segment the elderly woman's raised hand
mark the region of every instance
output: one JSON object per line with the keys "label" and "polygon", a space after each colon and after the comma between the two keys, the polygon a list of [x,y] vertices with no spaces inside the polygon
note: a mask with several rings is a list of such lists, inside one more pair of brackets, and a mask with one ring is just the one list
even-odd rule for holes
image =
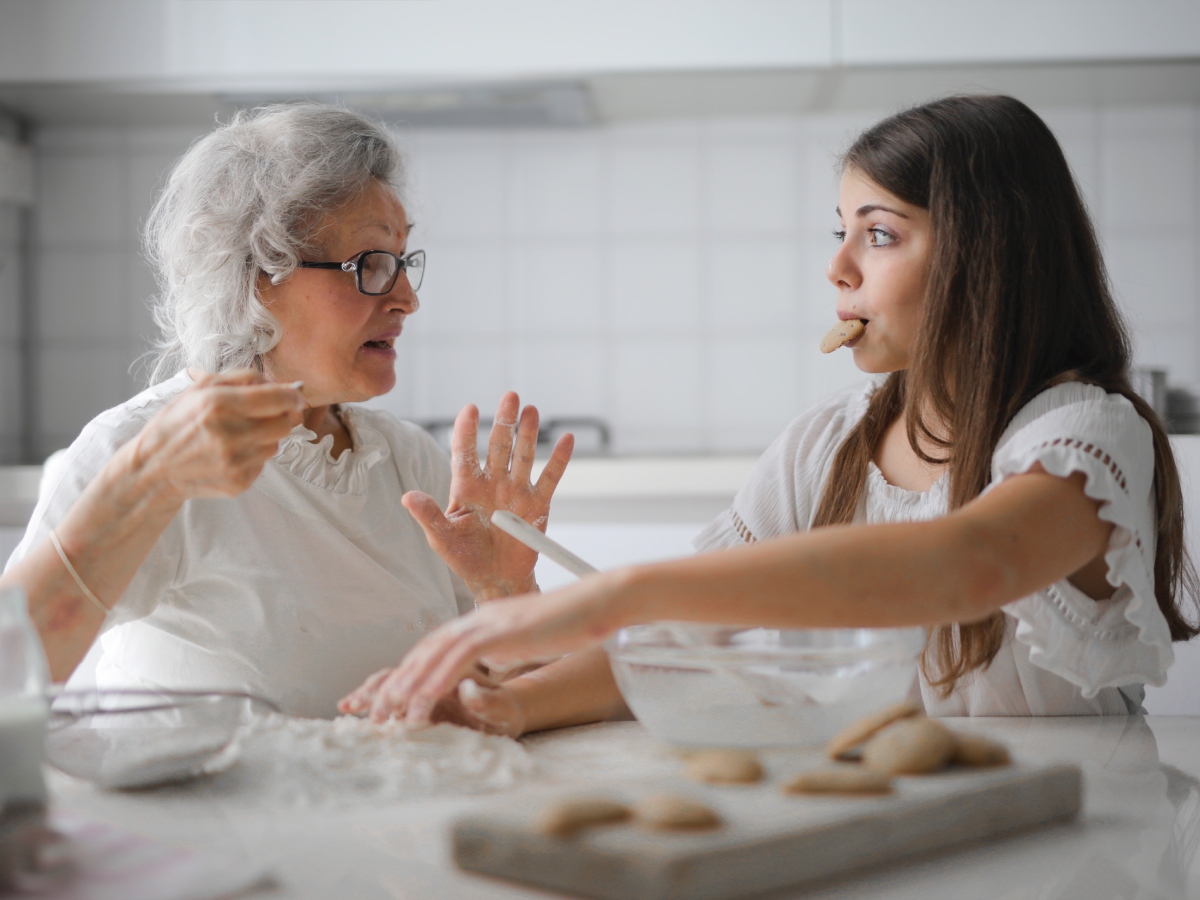
{"label": "elderly woman's raised hand", "polygon": [[180,394],[151,419],[129,446],[133,468],[151,479],[180,502],[193,498],[233,496],[249,488],[260,474],[265,463],[278,452],[279,443],[300,421],[305,402],[298,386],[268,382],[254,370],[239,370],[215,374],[193,374],[194,384]]}
{"label": "elderly woman's raised hand", "polygon": [[519,412],[519,397],[510,391],[501,399],[490,436],[486,460],[481,464],[477,454],[478,409],[472,406],[465,407],[456,419],[452,440],[452,477],[448,507],[444,513],[431,496],[416,491],[405,494],[401,501],[423,527],[429,544],[464,581],[480,601],[527,592],[534,588],[533,570],[538,554],[492,526],[489,518],[497,508],[511,511],[544,532],[552,496],[570,458],[574,439],[569,433],[560,438],[536,483],[530,483],[538,429],[538,412],[532,405]]}

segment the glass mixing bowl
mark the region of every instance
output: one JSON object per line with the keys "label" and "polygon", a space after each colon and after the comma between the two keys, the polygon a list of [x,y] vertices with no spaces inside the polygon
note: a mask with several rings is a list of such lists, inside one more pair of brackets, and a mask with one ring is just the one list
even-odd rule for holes
{"label": "glass mixing bowl", "polygon": [[902,701],[912,686],[925,638],[924,628],[782,630],[675,623],[657,623],[622,629],[605,644],[618,685],[633,714],[656,736],[673,744],[696,746],[759,747],[801,745],[825,742],[846,725],[883,707]]}
{"label": "glass mixing bowl", "polygon": [[255,714],[278,710],[273,703],[248,694],[229,692],[147,690],[86,690],[61,692],[53,699],[46,739],[46,760],[59,770],[105,788],[140,788],[182,780],[210,771],[223,754],[235,753],[232,743],[240,725]]}

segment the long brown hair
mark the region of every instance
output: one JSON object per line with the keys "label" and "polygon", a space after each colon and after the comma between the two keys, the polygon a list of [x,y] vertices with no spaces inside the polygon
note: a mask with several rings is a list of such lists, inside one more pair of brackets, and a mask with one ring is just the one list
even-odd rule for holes
{"label": "long brown hair", "polygon": [[[858,508],[869,462],[889,426],[904,413],[911,447],[926,462],[948,464],[950,510],[969,504],[988,485],[995,446],[1007,425],[1023,406],[1057,380],[1073,378],[1127,397],[1153,432],[1157,539],[1154,572],[1156,598],[1176,642],[1200,633],[1181,613],[1184,597],[1196,598],[1196,577],[1185,548],[1182,498],[1178,473],[1165,428],[1153,409],[1132,390],[1128,376],[1131,354],[1127,330],[1113,300],[1095,232],[1065,158],[1050,129],[1026,104],[1007,96],[957,96],[935,101],[891,116],[864,132],[844,155],[842,163],[908,203],[930,210],[933,247],[922,326],[909,369],[894,373],[874,392],[865,415],[838,450],[814,522],[817,526],[852,522]],[[991,663],[1005,635],[1004,614],[998,611],[982,621],[935,628],[921,664],[928,680],[948,695],[960,678]],[[947,431],[931,428],[926,415]]]}

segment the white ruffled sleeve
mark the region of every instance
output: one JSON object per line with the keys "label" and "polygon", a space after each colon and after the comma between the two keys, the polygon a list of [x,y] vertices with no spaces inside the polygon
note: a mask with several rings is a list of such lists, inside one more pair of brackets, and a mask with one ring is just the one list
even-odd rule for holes
{"label": "white ruffled sleeve", "polygon": [[1007,605],[1004,610],[1017,620],[1016,639],[1029,647],[1030,661],[1078,686],[1086,698],[1094,697],[1100,689],[1135,684],[1163,684],[1173,659],[1169,629],[1153,592],[1156,527],[1153,494],[1154,459],[1151,429],[1126,398],[1093,386],[1071,383],[1045,391],[1020,412],[1001,439],[993,459],[992,487],[1039,464],[1051,475],[1066,478],[1078,471],[1086,475],[1085,494],[1099,503],[1099,517],[1114,524],[1106,555],[1109,583],[1117,590],[1109,600],[1093,600],[1065,579],[1037,593]]}

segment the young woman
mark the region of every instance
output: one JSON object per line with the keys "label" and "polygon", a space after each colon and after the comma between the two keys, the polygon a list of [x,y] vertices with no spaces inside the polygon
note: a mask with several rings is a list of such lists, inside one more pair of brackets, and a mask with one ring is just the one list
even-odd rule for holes
{"label": "young woman", "polygon": [[1165,430],[1154,412],[1129,388],[1129,338],[1112,299],[1095,234],[1062,152],[1046,124],[1017,99],[993,96],[948,98],[899,113],[866,131],[845,154],[838,212],[843,224],[827,275],[838,291],[838,319],[864,322],[863,334],[849,344],[860,369],[880,375],[865,388],[841,393],[798,419],[770,447],[729,511],[701,534],[697,558],[603,573],[554,594],[495,603],[426,637],[396,669],[378,675],[343,702],[343,708],[423,721],[480,659],[499,661],[581,650],[626,625],[657,620],[687,620],[784,628],[929,626],[919,683],[927,712],[938,715],[1048,715],[1137,712],[1145,683],[1162,684],[1173,658],[1171,643],[1198,633],[1181,611],[1194,597],[1195,577],[1185,554],[1180,483]]}

